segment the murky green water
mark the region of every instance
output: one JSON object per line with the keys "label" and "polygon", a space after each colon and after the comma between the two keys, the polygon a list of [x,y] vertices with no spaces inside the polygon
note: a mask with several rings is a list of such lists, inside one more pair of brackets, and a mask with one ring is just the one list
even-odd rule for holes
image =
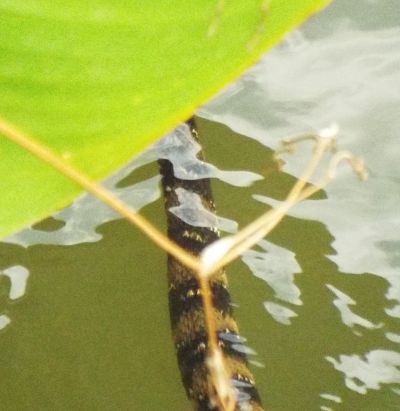
{"label": "murky green water", "polygon": [[[201,112],[204,118],[198,122],[208,161],[219,168],[200,169],[200,174],[214,175],[213,188],[223,228],[230,231],[254,219],[270,205],[284,198],[307,159],[307,149],[289,158],[283,172],[277,173],[271,162],[272,149],[282,137],[339,123],[341,130],[339,145],[365,157],[371,175],[367,183],[360,183],[343,167],[337,180],[323,193],[296,208],[264,242],[229,267],[231,289],[237,306],[236,315],[249,346],[256,351],[254,370],[265,405],[269,411],[348,410],[386,411],[400,409],[400,212],[400,170],[398,163],[400,116],[400,10],[396,0],[337,2],[267,56],[258,66]],[[190,410],[179,382],[169,328],[167,305],[164,255],[136,230],[91,199],[84,198],[45,223],[0,245],[0,351],[2,355],[1,410]],[[157,186],[157,167],[151,160],[161,151],[160,146],[110,180],[109,185],[160,227],[164,227],[164,216]],[[190,154],[163,149],[184,171]],[[220,170],[238,170],[236,174]]]}

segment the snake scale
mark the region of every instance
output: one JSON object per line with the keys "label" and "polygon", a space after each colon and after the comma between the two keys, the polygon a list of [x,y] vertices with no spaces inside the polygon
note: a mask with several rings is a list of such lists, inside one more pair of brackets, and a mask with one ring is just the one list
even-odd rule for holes
{"label": "snake scale", "polygon": [[[206,363],[207,343],[207,336],[203,313],[201,293],[195,274],[176,259],[169,255],[167,261],[170,318],[173,338],[182,381],[188,397],[197,411],[223,411],[210,403],[210,378]],[[242,341],[237,324],[232,315],[231,299],[227,286],[227,279],[224,269],[211,276],[210,283],[218,343],[221,347],[229,374],[236,393],[236,411],[263,411],[260,398],[254,383],[254,378],[248,367],[248,363]],[[187,224],[170,211],[171,207],[179,206],[179,200],[175,190],[182,188],[198,195],[204,208],[209,211],[215,213],[215,206],[211,189],[210,179],[186,180],[175,177],[172,163],[161,158],[159,162],[167,221],[168,237],[183,248],[196,256],[208,245],[219,238],[219,230],[215,227],[197,227]],[[198,142],[198,135],[194,120],[190,119],[186,123],[190,130],[192,138]],[[202,151],[196,155],[200,160],[204,159]]]}

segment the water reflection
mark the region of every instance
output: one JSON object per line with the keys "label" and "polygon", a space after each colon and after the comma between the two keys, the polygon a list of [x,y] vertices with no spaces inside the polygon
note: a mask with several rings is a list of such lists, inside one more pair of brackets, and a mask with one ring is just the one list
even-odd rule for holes
{"label": "water reflection", "polygon": [[3,314],[1,314],[0,317],[0,330],[4,329],[11,321],[9,317],[7,315]]}
{"label": "water reflection", "polygon": [[366,394],[368,390],[379,390],[382,384],[400,384],[400,353],[387,350],[372,350],[364,356],[354,355],[340,355],[338,360],[332,357],[326,357],[327,360],[332,363],[336,370],[343,372],[345,376],[346,387],[361,394]]}
{"label": "water reflection", "polygon": [[258,243],[258,248],[262,250],[250,250],[244,253],[242,260],[250,269],[254,275],[266,281],[269,286],[274,290],[276,298],[289,303],[297,305],[303,304],[300,298],[301,293],[300,289],[295,284],[294,277],[295,273],[300,273],[302,270],[295,258],[294,253],[287,249],[278,246],[266,240],[263,240]]}
{"label": "water reflection", "polygon": [[[384,325],[381,323],[375,324],[368,320],[356,314],[351,310],[349,306],[357,304],[353,299],[343,292],[337,288],[330,284],[325,285],[329,288],[336,297],[333,301],[333,303],[339,311],[341,316],[342,322],[349,327],[352,328],[357,325],[369,329],[381,328]],[[353,330],[356,335],[362,335],[359,331]]]}
{"label": "water reflection", "polygon": [[25,294],[29,272],[24,266],[16,265],[3,270],[0,274],[9,278],[10,282],[9,299],[14,300],[20,298]]}
{"label": "water reflection", "polygon": [[[9,281],[9,285],[8,298],[11,300],[16,300],[24,296],[26,290],[27,282],[29,275],[29,271],[24,266],[18,265],[14,265],[4,269],[0,271],[0,282],[2,277],[6,277]],[[0,314],[0,330],[1,330],[8,326],[11,322],[11,318],[6,314]]]}
{"label": "water reflection", "polygon": [[323,393],[319,395],[321,396],[320,397],[327,400],[332,401],[336,403],[341,403],[342,401],[340,397],[339,396],[327,393]]}
{"label": "water reflection", "polygon": [[169,209],[175,215],[188,224],[198,227],[203,227],[216,228],[225,232],[234,233],[238,230],[238,223],[232,220],[218,216],[206,209],[202,203],[201,197],[197,194],[186,190],[182,188],[177,188],[176,192],[180,205]]}
{"label": "water reflection", "polygon": [[290,325],[291,323],[290,317],[297,317],[297,313],[290,309],[280,304],[274,302],[266,301],[264,305],[267,311],[272,317],[273,319],[282,324],[286,325]]}
{"label": "water reflection", "polygon": [[400,343],[400,334],[395,333],[391,332],[387,332],[385,335],[387,339],[391,341],[396,343]]}

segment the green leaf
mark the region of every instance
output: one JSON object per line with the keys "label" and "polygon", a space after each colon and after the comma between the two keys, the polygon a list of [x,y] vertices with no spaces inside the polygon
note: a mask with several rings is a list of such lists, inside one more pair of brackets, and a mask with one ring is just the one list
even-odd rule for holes
{"label": "green leaf", "polygon": [[[0,116],[19,129],[43,143],[93,179],[100,179],[123,164],[162,134],[192,113],[194,109],[239,75],[287,32],[327,4],[329,0],[271,0],[267,15],[263,21],[260,0],[227,0],[217,22],[217,30],[211,38],[206,34],[214,18],[218,0],[205,2],[198,0],[153,1],[133,0],[2,0],[0,6]],[[4,236],[68,204],[80,191],[79,187],[4,137],[0,135],[0,179],[1,183],[0,236]],[[265,27],[265,31],[249,52],[249,46],[256,39],[261,27]]]}

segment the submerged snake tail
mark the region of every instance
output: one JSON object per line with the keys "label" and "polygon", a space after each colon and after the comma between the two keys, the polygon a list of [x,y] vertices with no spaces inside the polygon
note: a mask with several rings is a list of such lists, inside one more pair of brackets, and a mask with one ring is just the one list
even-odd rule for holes
{"label": "submerged snake tail", "polygon": [[[195,273],[189,269],[169,254],[168,266],[169,306],[172,332],[181,376],[187,395],[197,411],[219,410],[217,406],[211,404],[210,377],[206,362],[208,347],[207,332],[204,317],[201,292]],[[210,278],[210,287],[212,294],[214,321],[216,325],[218,343],[223,353],[227,370],[236,393],[237,403],[235,410],[258,411],[263,410],[255,384],[253,375],[249,369],[242,338],[239,335],[238,326],[232,315],[231,299],[227,286],[227,279],[224,270],[220,270]],[[216,213],[209,179],[186,180],[175,177],[172,164],[167,160],[159,160],[167,218],[168,234],[169,238],[194,255],[199,255],[204,248],[219,238],[219,230],[215,227],[196,227],[184,222],[169,209],[180,205],[177,193],[178,189],[186,190],[197,195],[206,210]],[[186,124],[190,129],[191,137],[198,141],[197,132],[192,118]],[[196,157],[204,159],[201,150]]]}

